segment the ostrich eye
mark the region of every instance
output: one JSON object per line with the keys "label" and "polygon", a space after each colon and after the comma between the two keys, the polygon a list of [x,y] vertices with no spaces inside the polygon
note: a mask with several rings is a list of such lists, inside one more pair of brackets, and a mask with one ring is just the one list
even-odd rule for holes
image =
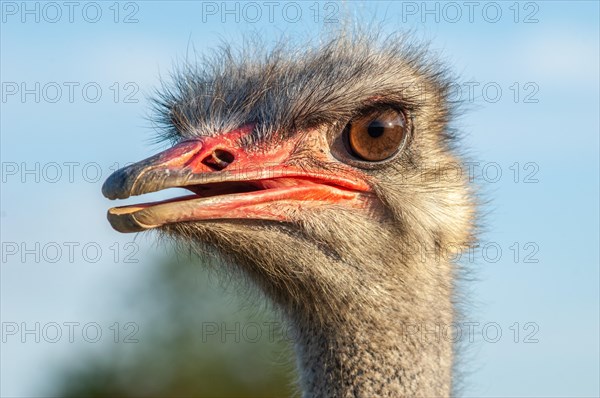
{"label": "ostrich eye", "polygon": [[406,124],[404,115],[393,110],[389,110],[382,113],[370,114],[351,121],[347,128],[348,130],[348,141],[355,156],[368,161],[381,161],[387,159],[397,152],[403,142],[406,132]]}

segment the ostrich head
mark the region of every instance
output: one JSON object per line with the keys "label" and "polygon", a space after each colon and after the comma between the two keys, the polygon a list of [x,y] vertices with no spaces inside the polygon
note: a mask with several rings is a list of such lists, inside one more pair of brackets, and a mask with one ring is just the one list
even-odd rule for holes
{"label": "ostrich head", "polygon": [[473,215],[470,191],[459,172],[448,125],[453,107],[447,99],[450,83],[441,67],[430,60],[426,52],[398,36],[382,41],[367,36],[340,34],[317,47],[289,49],[282,46],[263,54],[252,47],[235,54],[229,47],[193,66],[187,66],[175,75],[174,85],[162,92],[157,102],[165,137],[173,142],[172,148],[113,173],[103,186],[103,195],[114,200],[174,187],[187,188],[192,194],[167,201],[112,208],[108,213],[109,222],[121,233],[157,229],[167,235],[193,244],[201,253],[208,246],[254,282],[273,300],[298,331],[296,343],[303,387],[307,395],[343,396],[348,395],[449,394],[452,351],[450,345],[417,341],[413,332],[407,338],[405,326],[422,327],[429,322],[452,323],[453,265],[440,254],[440,248],[461,246],[469,241]]}

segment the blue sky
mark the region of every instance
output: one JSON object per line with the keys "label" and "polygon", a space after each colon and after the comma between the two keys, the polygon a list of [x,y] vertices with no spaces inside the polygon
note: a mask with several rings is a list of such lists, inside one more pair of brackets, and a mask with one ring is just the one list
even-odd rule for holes
{"label": "blue sky", "polygon": [[[114,233],[104,218],[109,204],[100,194],[101,184],[115,166],[143,158],[164,146],[153,144],[147,97],[192,45],[200,53],[218,44],[221,39],[237,41],[251,29],[269,38],[282,34],[316,36],[325,17],[349,13],[362,25],[375,25],[387,31],[408,30],[425,39],[460,76],[462,92],[469,109],[455,124],[464,134],[463,144],[477,166],[474,171],[486,199],[483,244],[503,252],[496,258],[477,249],[472,266],[478,280],[469,286],[475,303],[467,318],[482,325],[497,322],[504,336],[495,344],[478,336],[468,358],[472,373],[466,393],[473,396],[599,396],[599,271],[599,2],[478,2],[471,16],[463,3],[408,2],[276,3],[271,22],[267,5],[258,1],[253,9],[242,3],[227,3],[231,13],[226,13],[221,2],[143,2],[97,3],[101,13],[96,23],[95,5],[85,2],[77,3],[70,22],[68,9],[58,3],[60,15],[42,3],[27,3],[33,14],[23,13],[22,2],[3,2],[1,32],[1,146],[2,168],[1,217],[2,223],[1,306],[3,323],[96,322],[105,325],[128,319],[127,309],[120,309],[118,297],[136,282],[161,251],[150,236],[136,236],[138,264],[121,261],[132,237]],[[102,350],[102,344],[27,342],[3,334],[1,368],[3,396],[41,395],[49,382],[43,369],[58,360],[71,360],[83,350]],[[34,248],[39,241],[41,259],[32,254],[21,256],[22,245]],[[524,337],[534,330],[538,343],[523,343]],[[475,87],[473,100],[467,97],[467,82]],[[55,263],[51,261],[57,245],[63,250]],[[520,331],[518,344],[514,342],[514,323]],[[69,245],[75,247],[72,262],[67,254]],[[100,249],[97,263],[93,253],[82,251]],[[22,88],[33,90],[22,98]],[[113,259],[118,247],[119,261]],[[102,92],[95,101],[98,86]]]}

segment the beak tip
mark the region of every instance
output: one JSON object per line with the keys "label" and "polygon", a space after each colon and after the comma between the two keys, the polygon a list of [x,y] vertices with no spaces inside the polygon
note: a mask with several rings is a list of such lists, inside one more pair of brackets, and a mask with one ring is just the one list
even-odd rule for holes
{"label": "beak tip", "polygon": [[107,178],[102,187],[102,195],[111,200],[118,199],[125,199],[129,197],[130,186],[128,188],[129,182],[126,173],[123,172],[123,168],[114,172]]}
{"label": "beak tip", "polygon": [[108,183],[108,180],[107,180],[103,183],[102,188],[102,192],[103,196],[109,199],[114,199],[114,198],[111,193],[110,187]]}
{"label": "beak tip", "polygon": [[107,218],[112,227],[117,231],[123,233],[141,232],[147,229],[138,222],[132,214],[120,214],[113,209],[109,209],[107,213]]}

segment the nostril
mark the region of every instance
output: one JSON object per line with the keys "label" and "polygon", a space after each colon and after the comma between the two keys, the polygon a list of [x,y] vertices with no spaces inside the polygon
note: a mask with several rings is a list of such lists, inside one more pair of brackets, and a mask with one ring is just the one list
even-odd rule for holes
{"label": "nostril", "polygon": [[212,153],[202,160],[202,163],[208,166],[217,171],[222,170],[232,163],[234,159],[234,155],[229,152],[219,149],[215,149]]}

